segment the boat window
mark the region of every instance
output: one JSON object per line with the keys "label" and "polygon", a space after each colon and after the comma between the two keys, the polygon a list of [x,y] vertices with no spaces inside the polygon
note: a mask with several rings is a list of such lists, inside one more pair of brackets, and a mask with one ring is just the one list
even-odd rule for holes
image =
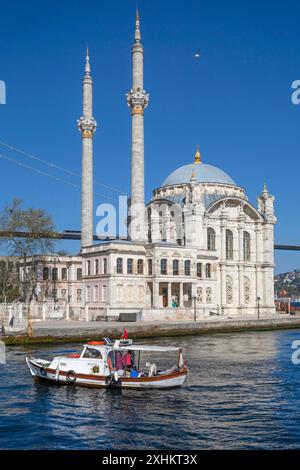
{"label": "boat window", "polygon": [[87,347],[83,355],[83,358],[87,358],[102,359],[102,355],[100,351],[96,349]]}

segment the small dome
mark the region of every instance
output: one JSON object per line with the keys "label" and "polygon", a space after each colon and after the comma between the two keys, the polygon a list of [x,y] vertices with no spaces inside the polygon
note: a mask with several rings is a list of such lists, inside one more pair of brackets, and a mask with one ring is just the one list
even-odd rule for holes
{"label": "small dome", "polygon": [[232,185],[235,185],[235,183],[230,176],[223,171],[218,168],[208,164],[200,163],[191,163],[193,164],[188,164],[181,167],[172,172],[165,180],[161,187],[166,186],[180,184],[189,183],[193,175],[194,180],[201,183],[220,183]]}

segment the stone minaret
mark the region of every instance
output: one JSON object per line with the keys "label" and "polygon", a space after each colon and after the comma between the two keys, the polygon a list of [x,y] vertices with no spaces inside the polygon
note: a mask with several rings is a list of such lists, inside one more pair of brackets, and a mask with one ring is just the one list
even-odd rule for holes
{"label": "stone minaret", "polygon": [[93,244],[93,135],[96,130],[97,124],[92,114],[92,90],[93,84],[90,72],[89,54],[87,49],[86,54],[85,73],[82,81],[83,97],[83,115],[78,121],[78,128],[82,135],[82,184],[81,207],[81,247],[89,246]]}
{"label": "stone minaret", "polygon": [[132,120],[132,135],[131,158],[131,192],[130,215],[130,238],[134,241],[141,241],[145,240],[145,235],[141,229],[141,225],[133,221],[143,214],[144,204],[144,114],[144,110],[147,106],[149,101],[149,95],[144,91],[143,68],[143,62],[144,50],[141,41],[139,15],[137,10],[136,16],[135,41],[132,50],[132,88],[127,95],[127,103],[131,110]]}

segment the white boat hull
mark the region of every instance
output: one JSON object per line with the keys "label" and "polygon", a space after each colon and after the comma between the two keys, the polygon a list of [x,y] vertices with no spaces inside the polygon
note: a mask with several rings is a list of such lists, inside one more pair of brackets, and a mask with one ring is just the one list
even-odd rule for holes
{"label": "white boat hull", "polygon": [[[26,360],[28,367],[33,378],[37,381],[44,381],[64,385],[76,385],[97,388],[108,388],[109,386],[106,382],[107,377],[99,374],[93,374],[75,373],[70,376],[69,372],[61,370],[57,370],[49,368],[49,362],[38,359],[30,358],[27,357]],[[128,377],[120,377],[121,383],[121,388],[144,389],[164,389],[178,387],[183,385],[187,378],[188,370],[186,366],[175,372],[167,374],[158,375],[151,377],[140,377],[136,378]]]}

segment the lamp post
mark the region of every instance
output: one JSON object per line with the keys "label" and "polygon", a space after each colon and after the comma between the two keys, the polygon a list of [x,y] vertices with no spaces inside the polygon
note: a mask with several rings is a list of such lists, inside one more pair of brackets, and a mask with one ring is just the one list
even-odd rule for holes
{"label": "lamp post", "polygon": [[260,301],[261,299],[258,295],[257,300],[257,305],[258,319],[260,319]]}
{"label": "lamp post", "polygon": [[197,297],[195,296],[193,296],[194,306],[194,320],[196,323],[197,319],[197,314],[196,305]]}

